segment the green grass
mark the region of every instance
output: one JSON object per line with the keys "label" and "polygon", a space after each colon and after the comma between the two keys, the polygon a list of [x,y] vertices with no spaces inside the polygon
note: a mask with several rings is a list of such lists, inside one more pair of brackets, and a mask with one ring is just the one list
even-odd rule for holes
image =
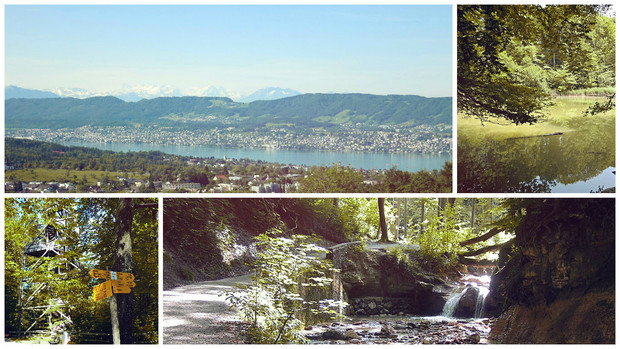
{"label": "green grass", "polygon": [[76,170],[56,169],[34,168],[32,169],[7,170],[5,174],[6,180],[18,180],[26,182],[34,181],[49,182],[73,182],[71,183],[81,182],[86,177],[86,185],[95,185],[97,181],[107,175],[109,178],[114,179],[118,176],[124,176],[124,173],[120,172],[97,171],[91,170]]}
{"label": "green grass", "polygon": [[[473,136],[477,138],[489,138],[504,139],[514,137],[521,137],[548,134],[558,132],[570,132],[578,129],[587,128],[588,123],[594,123],[602,121],[609,118],[615,119],[615,109],[603,114],[586,117],[582,116],[583,111],[596,101],[602,101],[606,100],[605,98],[585,97],[558,97],[554,99],[554,105],[549,108],[548,116],[545,120],[533,125],[501,125],[490,123],[485,123],[484,127],[478,119],[464,116],[459,114],[457,131],[459,135]],[[506,124],[506,121],[498,119],[498,123]]]}

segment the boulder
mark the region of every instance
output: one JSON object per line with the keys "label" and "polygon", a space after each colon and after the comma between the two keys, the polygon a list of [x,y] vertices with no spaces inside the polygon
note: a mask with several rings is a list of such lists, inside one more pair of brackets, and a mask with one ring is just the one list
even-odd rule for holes
{"label": "boulder", "polygon": [[341,331],[333,329],[327,329],[322,335],[322,339],[325,340],[346,340],[347,338],[345,334]]}
{"label": "boulder", "polygon": [[453,316],[459,318],[469,318],[474,317],[479,291],[478,287],[472,286],[468,286],[465,290],[456,307]]}

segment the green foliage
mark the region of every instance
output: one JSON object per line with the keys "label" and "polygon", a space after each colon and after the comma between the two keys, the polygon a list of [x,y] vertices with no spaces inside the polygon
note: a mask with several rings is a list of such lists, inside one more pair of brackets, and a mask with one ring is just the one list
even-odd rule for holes
{"label": "green foliage", "polygon": [[369,187],[363,183],[364,179],[361,173],[347,166],[342,166],[339,164],[335,164],[329,167],[323,166],[313,166],[308,176],[299,181],[300,187],[299,191],[311,193],[345,193],[368,192]]}
{"label": "green foliage", "polygon": [[457,21],[458,25],[458,110],[486,122],[499,122],[502,118],[514,124],[535,123],[542,119],[550,105],[550,93],[563,93],[571,89],[611,86],[615,85],[615,20],[601,14],[606,6],[576,5],[460,5],[458,9]]}
{"label": "green foliage", "polygon": [[416,172],[406,172],[393,168],[385,172],[385,177],[383,185],[383,192],[398,193],[437,193],[452,192],[452,161],[447,161],[440,171],[434,170],[432,172],[424,170]]}
{"label": "green foliage", "polygon": [[464,226],[459,220],[455,208],[449,204],[444,209],[442,215],[431,216],[424,224],[424,233],[415,236],[413,242],[419,245],[421,253],[432,258],[446,257],[446,264],[453,265],[457,262],[458,253],[465,250],[458,244],[472,236],[470,228]]}
{"label": "green foliage", "polygon": [[[78,183],[77,192],[87,191],[87,186],[101,181],[101,188],[107,192],[127,191],[129,187],[126,181],[121,181],[117,176],[125,178],[148,179],[150,186],[140,186],[141,192],[155,192],[153,181],[176,182],[178,178],[202,184],[207,189],[216,185],[210,178],[222,172],[228,173],[227,160],[211,158],[200,158],[200,161],[208,164],[203,167],[187,164],[192,157],[166,154],[158,151],[142,152],[115,152],[83,147],[65,146],[60,144],[13,138],[5,138],[5,158],[7,163],[22,169],[6,171],[7,178],[16,181],[50,181]],[[446,162],[441,170],[410,172],[401,171],[394,168],[384,173],[372,174],[368,171],[335,164],[331,166],[314,166],[307,170],[302,169],[297,172],[305,177],[300,179],[298,192],[317,193],[419,192],[452,192],[452,162]],[[240,176],[254,174],[276,178],[285,174],[279,164],[243,159],[234,161],[235,174]],[[373,185],[365,183],[365,176],[375,180],[380,184]]]}
{"label": "green foliage", "polygon": [[[329,260],[320,258],[325,254],[326,250],[310,242],[310,236],[295,235],[290,238],[280,237],[272,237],[267,234],[263,234],[255,238],[258,257],[253,266],[252,284],[239,286],[238,290],[227,292],[227,299],[236,310],[242,319],[251,325],[248,339],[254,343],[304,343],[308,341],[301,333],[305,323],[299,318],[303,311],[309,311],[314,314],[338,315],[337,309],[344,304],[328,298],[315,300],[303,298],[303,293],[310,289],[327,289],[331,284],[334,270]],[[274,230],[270,234],[280,234],[280,231]]]}
{"label": "green foliage", "polygon": [[377,226],[379,225],[379,220],[377,203],[377,199],[342,197],[340,198],[329,198],[312,200],[310,203],[314,209],[321,217],[325,217],[339,227],[346,240],[350,241],[372,239],[376,237]]}

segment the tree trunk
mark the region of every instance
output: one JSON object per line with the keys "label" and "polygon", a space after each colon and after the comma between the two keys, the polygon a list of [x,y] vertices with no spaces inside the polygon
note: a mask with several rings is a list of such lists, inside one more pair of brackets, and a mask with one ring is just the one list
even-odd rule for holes
{"label": "tree trunk", "polygon": [[420,229],[419,233],[422,234],[423,232],[423,225],[425,217],[425,203],[423,199],[421,202],[421,214],[420,225]]}
{"label": "tree trunk", "polygon": [[447,201],[447,199],[445,198],[438,198],[437,215],[438,217],[442,217],[443,216],[443,212],[445,208]]}
{"label": "tree trunk", "polygon": [[470,199],[472,200],[471,204],[472,208],[471,213],[471,227],[472,231],[474,230],[475,226],[475,209],[476,199],[474,198]]}
{"label": "tree trunk", "polygon": [[409,221],[408,216],[408,200],[406,197],[404,200],[404,210],[403,208],[404,213],[403,217],[404,225],[403,233],[403,237],[406,237],[407,233],[407,229]]}
{"label": "tree trunk", "polygon": [[381,233],[380,242],[384,242],[388,241],[388,237],[387,226],[385,217],[384,206],[384,198],[378,198],[378,204],[380,220],[380,229]]}
{"label": "tree trunk", "polygon": [[[134,200],[129,198],[119,199],[117,211],[115,227],[116,238],[115,251],[115,261],[112,268],[113,271],[128,273],[134,273],[134,264],[132,254],[132,248],[131,229],[133,220],[134,208]],[[126,294],[114,294],[117,303],[120,338],[122,344],[127,344],[132,343],[133,317],[135,298],[133,292]]]}
{"label": "tree trunk", "polygon": [[479,242],[487,240],[492,237],[500,233],[502,231],[497,228],[492,228],[490,231],[480,236],[464,241],[459,243],[461,247],[462,246],[465,246],[473,244]]}
{"label": "tree trunk", "polygon": [[394,241],[398,242],[399,238],[400,229],[401,223],[401,213],[402,215],[401,208],[401,198],[396,198],[397,204],[397,219],[395,233],[395,239]]}

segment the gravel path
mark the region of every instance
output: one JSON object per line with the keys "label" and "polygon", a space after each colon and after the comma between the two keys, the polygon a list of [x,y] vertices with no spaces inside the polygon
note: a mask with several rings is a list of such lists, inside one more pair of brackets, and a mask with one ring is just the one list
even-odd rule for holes
{"label": "gravel path", "polygon": [[220,295],[221,292],[232,288],[235,284],[249,282],[249,275],[239,277],[203,282],[179,287],[163,292],[163,344],[236,344],[242,342],[241,335],[242,322],[226,305],[224,296]]}

